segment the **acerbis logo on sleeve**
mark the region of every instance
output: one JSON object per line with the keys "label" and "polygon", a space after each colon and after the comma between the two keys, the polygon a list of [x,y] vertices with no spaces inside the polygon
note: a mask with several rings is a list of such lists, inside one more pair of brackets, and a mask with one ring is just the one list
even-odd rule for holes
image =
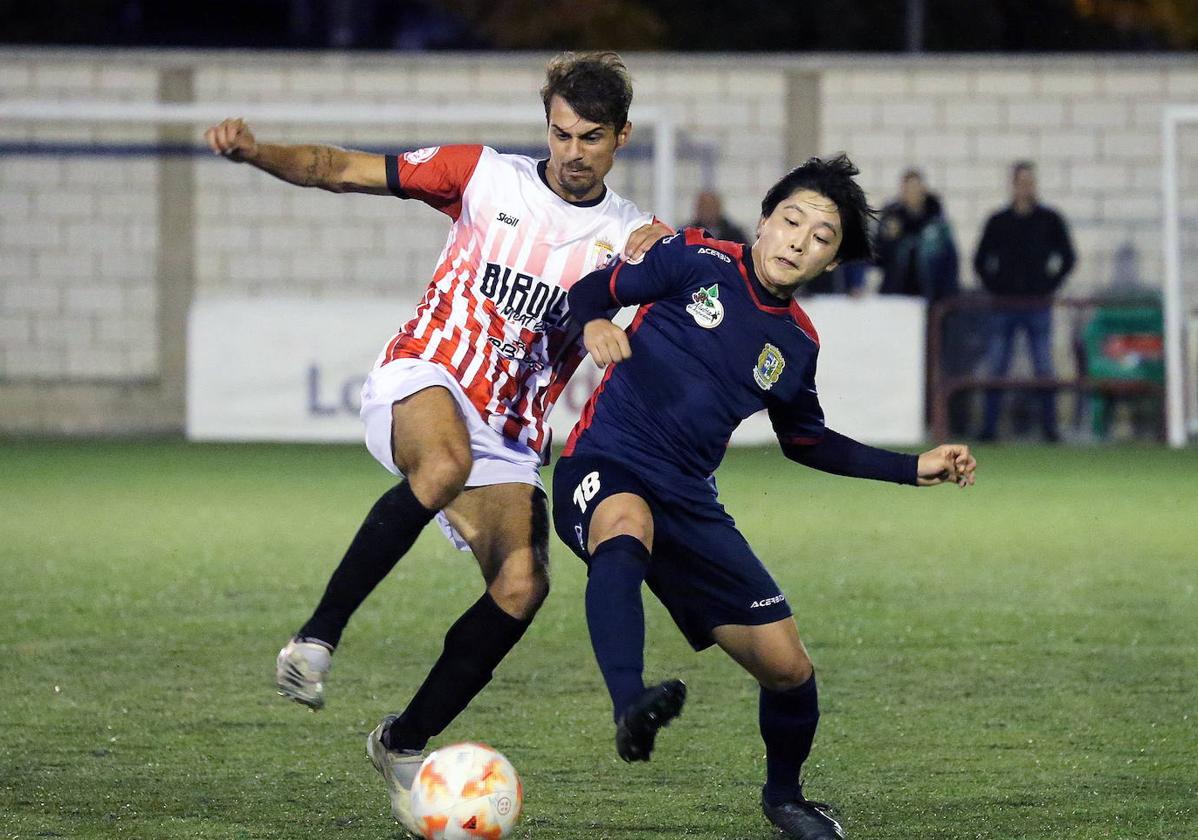
{"label": "acerbis logo on sleeve", "polygon": [[785,601],[785,595],[780,594],[773,597],[756,601],[755,601],[750,605],[750,609],[765,607],[780,603]]}
{"label": "acerbis logo on sleeve", "polygon": [[731,263],[731,258],[717,250],[707,247],[702,247],[698,249],[697,253],[713,256],[721,260],[726,263]]}

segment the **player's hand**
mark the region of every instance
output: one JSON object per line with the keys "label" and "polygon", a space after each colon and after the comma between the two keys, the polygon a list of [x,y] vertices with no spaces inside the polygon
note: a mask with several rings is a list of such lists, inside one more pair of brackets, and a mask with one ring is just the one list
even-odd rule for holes
{"label": "player's hand", "polygon": [[975,474],[977,463],[968,446],[960,444],[944,444],[919,455],[917,471],[919,486],[932,486],[949,482],[955,483],[962,488],[975,484]]}
{"label": "player's hand", "polygon": [[624,248],[624,258],[630,262],[635,262],[641,259],[653,244],[661,239],[674,233],[672,229],[660,221],[655,221],[637,229],[630,234]]}
{"label": "player's hand", "polygon": [[632,355],[628,338],[626,332],[607,319],[599,318],[586,323],[583,332],[583,343],[596,365],[601,368],[623,361]]}
{"label": "player's hand", "polygon": [[257,152],[257,144],[253,133],[241,118],[227,119],[205,131],[205,140],[214,153],[219,154],[236,162],[241,162],[253,159]]}

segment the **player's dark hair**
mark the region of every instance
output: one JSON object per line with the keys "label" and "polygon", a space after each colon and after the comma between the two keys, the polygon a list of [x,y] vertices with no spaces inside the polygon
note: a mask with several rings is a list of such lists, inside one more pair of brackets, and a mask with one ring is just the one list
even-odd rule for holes
{"label": "player's dark hair", "polygon": [[594,123],[612,126],[618,133],[626,125],[633,94],[631,80],[625,64],[616,52],[607,51],[582,53],[564,52],[551,59],[546,68],[546,81],[540,91],[548,121],[551,100],[554,95],[561,96],[580,117]]}
{"label": "player's dark hair", "polygon": [[854,179],[859,170],[844,153],[830,159],[810,158],[802,165],[792,170],[775,184],[767,193],[761,204],[763,218],[771,216],[778,204],[798,190],[808,189],[826,197],[836,205],[842,223],[842,239],[836,255],[840,263],[872,259],[874,254],[869,232],[871,220],[876,217],[877,211],[869,205],[864,191]]}
{"label": "player's dark hair", "polygon": [[1035,164],[1029,160],[1019,160],[1014,162],[1011,169],[1011,176],[1013,181],[1021,172],[1026,171],[1035,174]]}

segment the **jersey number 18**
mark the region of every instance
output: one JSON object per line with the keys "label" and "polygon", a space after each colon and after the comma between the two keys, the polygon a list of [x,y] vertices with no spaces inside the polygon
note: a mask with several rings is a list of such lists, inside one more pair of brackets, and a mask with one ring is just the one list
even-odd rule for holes
{"label": "jersey number 18", "polygon": [[573,500],[578,506],[581,512],[585,513],[587,509],[588,503],[600,491],[600,481],[598,471],[594,471],[585,476],[576,488],[573,494]]}

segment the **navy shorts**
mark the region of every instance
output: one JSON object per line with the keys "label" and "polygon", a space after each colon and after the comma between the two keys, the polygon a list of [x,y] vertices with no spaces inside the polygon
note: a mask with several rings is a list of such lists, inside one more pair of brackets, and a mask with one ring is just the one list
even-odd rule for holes
{"label": "navy shorts", "polygon": [[692,500],[672,500],[642,481],[631,468],[613,460],[584,454],[559,459],[553,477],[553,513],[556,532],[575,554],[588,563],[587,543],[591,514],[606,497],[623,492],[636,494],[649,505],[654,521],[654,542],[647,582],[694,649],[699,651],[713,644],[712,629],[722,625],[763,625],[786,619],[792,614],[783,593],[713,494],[709,504],[697,504]]}

